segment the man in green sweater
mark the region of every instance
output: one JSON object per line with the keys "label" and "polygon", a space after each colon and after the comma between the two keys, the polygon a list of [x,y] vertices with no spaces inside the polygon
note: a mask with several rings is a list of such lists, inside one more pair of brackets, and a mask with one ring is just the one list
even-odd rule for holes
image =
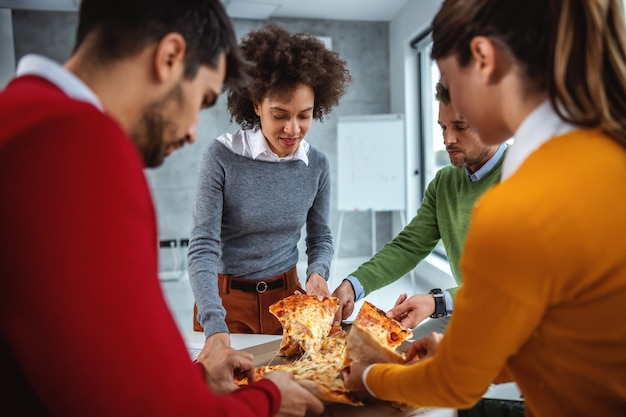
{"label": "man in green sweater", "polygon": [[[397,280],[409,272],[430,253],[441,239],[445,248],[457,287],[445,289],[434,288],[427,294],[417,294],[410,297],[403,293],[387,315],[398,319],[408,329],[423,323],[414,330],[414,337],[421,337],[433,331],[443,332],[447,326],[458,287],[462,282],[458,263],[464,243],[474,201],[500,179],[503,158],[507,144],[488,146],[483,144],[477,134],[451,104],[449,92],[438,82],[436,89],[436,97],[439,102],[439,115],[438,120],[451,164],[439,170],[428,186],[417,214],[408,225],[369,260],[361,265],[336,288],[332,295],[339,299],[339,309],[335,318],[335,325],[351,315],[354,309],[354,303],[373,291],[381,288]],[[436,318],[422,323],[427,317]]]}

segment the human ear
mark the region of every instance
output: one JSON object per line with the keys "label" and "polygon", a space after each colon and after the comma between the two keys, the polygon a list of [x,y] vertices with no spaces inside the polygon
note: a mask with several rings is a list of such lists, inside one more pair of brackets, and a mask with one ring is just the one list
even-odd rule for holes
{"label": "human ear", "polygon": [[158,82],[166,82],[173,79],[177,82],[184,70],[184,60],[186,48],[186,43],[183,37],[177,33],[169,33],[158,42],[154,59],[155,71]]}
{"label": "human ear", "polygon": [[499,71],[498,50],[496,46],[492,40],[483,36],[476,36],[471,40],[469,45],[472,58],[472,64],[479,75],[487,84],[495,81],[499,78],[498,71]]}
{"label": "human ear", "polygon": [[253,105],[254,110],[256,115],[260,117],[261,115],[260,104],[256,102],[254,102]]}

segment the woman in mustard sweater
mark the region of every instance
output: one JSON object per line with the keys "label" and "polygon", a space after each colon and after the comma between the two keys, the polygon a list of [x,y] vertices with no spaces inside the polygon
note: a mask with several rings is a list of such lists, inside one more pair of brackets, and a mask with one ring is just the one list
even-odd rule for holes
{"label": "woman in mustard sweater", "polygon": [[516,139],[505,157],[501,182],[477,200],[460,264],[464,282],[456,297],[455,313],[444,336],[434,334],[413,343],[408,356],[418,355],[423,359],[404,365],[356,363],[345,373],[346,385],[357,392],[382,399],[418,405],[466,408],[479,400],[491,383],[506,375],[516,381],[523,393],[527,416],[623,416],[626,411],[626,225],[626,36],[622,4],[620,0],[445,0],[433,23],[433,58],[437,60],[444,85],[449,88],[453,104],[488,144],[500,143],[512,136]]}

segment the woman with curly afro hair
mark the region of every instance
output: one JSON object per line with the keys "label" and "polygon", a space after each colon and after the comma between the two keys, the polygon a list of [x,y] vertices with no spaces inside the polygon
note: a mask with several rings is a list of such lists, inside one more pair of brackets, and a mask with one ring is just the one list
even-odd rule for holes
{"label": "woman with curly afro hair", "polygon": [[302,289],[295,267],[299,257],[297,246],[302,230],[306,224],[306,251],[308,258],[305,287],[308,295],[329,296],[327,282],[333,251],[333,245],[329,222],[330,200],[330,179],[328,159],[304,139],[314,119],[322,121],[339,102],[351,80],[345,61],[314,36],[290,33],[274,24],[246,34],[240,45],[245,58],[254,64],[249,72],[251,80],[246,87],[230,91],[228,95],[228,111],[241,128],[234,134],[224,133],[208,147],[200,167],[189,250],[189,274],[197,307],[194,313],[194,329],[203,330],[207,338],[201,357],[224,345],[230,346],[229,332],[282,334],[280,322],[269,312],[269,305]]}

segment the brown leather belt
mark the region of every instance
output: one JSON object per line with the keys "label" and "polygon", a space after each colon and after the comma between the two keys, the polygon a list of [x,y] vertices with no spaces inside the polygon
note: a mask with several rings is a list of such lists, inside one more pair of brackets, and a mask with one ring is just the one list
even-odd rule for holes
{"label": "brown leather belt", "polygon": [[279,279],[268,282],[261,280],[260,281],[254,280],[249,280],[245,281],[241,280],[230,280],[230,288],[236,290],[253,293],[257,293],[261,294],[267,291],[284,287],[284,278],[279,278]]}

